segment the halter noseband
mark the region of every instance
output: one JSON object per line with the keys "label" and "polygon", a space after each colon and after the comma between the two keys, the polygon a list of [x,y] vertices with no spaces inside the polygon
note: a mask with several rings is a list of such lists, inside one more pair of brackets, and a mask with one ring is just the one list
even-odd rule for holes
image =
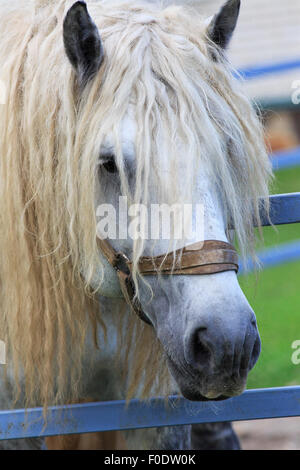
{"label": "halter noseband", "polygon": [[[206,275],[229,271],[234,271],[238,272],[238,256],[234,247],[230,244],[226,242],[215,240],[208,240],[196,243],[166,254],[154,257],[141,257],[139,261],[139,274],[144,275]],[[146,323],[151,325],[150,321],[145,314],[138,299],[136,297],[134,283],[132,277],[132,262],[128,259],[124,253],[116,251],[107,240],[103,240],[98,238],[97,243],[103,254],[111,265],[116,271],[119,279],[121,290],[127,303],[138,317]]]}

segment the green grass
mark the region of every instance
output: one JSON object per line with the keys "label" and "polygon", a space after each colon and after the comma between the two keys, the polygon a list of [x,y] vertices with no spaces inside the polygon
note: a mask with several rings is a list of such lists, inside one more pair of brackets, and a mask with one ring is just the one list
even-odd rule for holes
{"label": "green grass", "polygon": [[281,386],[293,383],[300,384],[300,366],[293,365],[291,361],[292,350],[291,345],[293,341],[300,338],[300,293],[299,289],[300,271],[300,263],[296,262],[266,270],[256,279],[254,275],[241,278],[240,283],[256,314],[262,341],[262,351],[259,361],[249,376],[248,388],[255,388]]}
{"label": "green grass", "polygon": [[[300,340],[300,262],[295,262],[273,268],[266,269],[257,275],[240,276],[240,283],[246,295],[256,314],[262,341],[262,352],[257,364],[249,376],[248,388],[273,387],[294,384],[300,384],[300,366],[293,365],[291,361],[292,350],[291,345],[293,341]],[[264,246],[271,246],[290,241],[300,239],[300,224],[277,227],[276,233],[273,228],[264,228]],[[279,193],[300,192],[300,168],[277,172],[272,193]]]}

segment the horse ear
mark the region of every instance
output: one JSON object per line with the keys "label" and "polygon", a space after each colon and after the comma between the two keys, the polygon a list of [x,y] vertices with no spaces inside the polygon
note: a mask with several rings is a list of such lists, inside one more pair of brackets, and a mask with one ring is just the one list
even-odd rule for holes
{"label": "horse ear", "polygon": [[63,24],[63,35],[65,51],[72,65],[76,70],[79,80],[80,85],[83,86],[92,78],[93,78],[100,68],[104,58],[103,48],[98,29],[89,14],[85,2],[78,1],[68,11]]}
{"label": "horse ear", "polygon": [[220,10],[218,14],[213,17],[209,25],[207,30],[209,38],[222,49],[226,49],[229,43],[236,26],[239,14],[240,8],[240,0],[228,0],[223,6]]}

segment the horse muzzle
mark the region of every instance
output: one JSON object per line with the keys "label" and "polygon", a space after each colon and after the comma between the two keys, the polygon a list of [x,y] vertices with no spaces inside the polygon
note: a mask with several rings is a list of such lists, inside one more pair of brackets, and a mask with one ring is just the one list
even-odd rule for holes
{"label": "horse muzzle", "polygon": [[169,368],[182,393],[187,399],[200,401],[209,400],[221,400],[241,394],[245,388],[249,371],[253,368],[258,359],[261,347],[261,343],[254,316],[252,312],[251,319],[238,327],[234,325],[229,325],[215,317],[202,318],[201,324],[187,331],[184,337],[181,355],[172,354],[168,358]]}

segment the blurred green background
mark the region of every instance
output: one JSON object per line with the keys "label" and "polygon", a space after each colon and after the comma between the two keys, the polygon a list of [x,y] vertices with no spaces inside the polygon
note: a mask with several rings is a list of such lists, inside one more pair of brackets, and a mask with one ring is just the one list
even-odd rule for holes
{"label": "blurred green background", "polygon": [[[300,385],[300,365],[296,366],[290,361],[293,351],[291,347],[292,342],[300,339],[300,262],[298,261],[271,268],[266,269],[256,274],[244,275],[239,277],[239,281],[243,290],[256,314],[262,342],[262,352],[257,364],[249,375],[248,388],[254,388],[273,387],[289,385]],[[296,192],[300,192],[300,167],[276,172],[272,193],[274,194]],[[264,228],[264,246],[266,247],[294,240],[300,239],[300,224],[276,227],[276,231],[269,227]]]}

